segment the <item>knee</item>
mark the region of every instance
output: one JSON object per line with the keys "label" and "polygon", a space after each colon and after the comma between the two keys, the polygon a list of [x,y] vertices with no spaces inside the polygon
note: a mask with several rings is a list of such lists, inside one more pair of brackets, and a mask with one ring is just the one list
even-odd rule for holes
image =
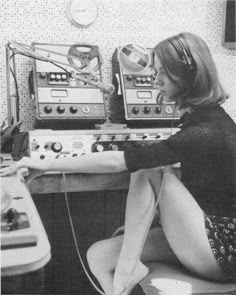
{"label": "knee", "polygon": [[90,268],[92,268],[96,266],[96,265],[100,263],[98,262],[104,259],[104,252],[103,241],[98,241],[90,246],[88,250],[86,255],[88,264],[89,264]]}
{"label": "knee", "polygon": [[164,173],[163,184],[163,188],[162,192],[166,194],[172,193],[176,191],[180,186],[182,187],[183,185],[179,178],[178,178],[172,170],[166,170]]}
{"label": "knee", "polygon": [[88,250],[86,255],[88,264],[90,268],[91,271],[95,274],[96,274],[102,271],[108,271],[113,270],[117,260],[117,258],[119,254],[120,244],[118,240],[120,239],[118,239],[112,238],[114,239],[108,239],[100,241],[97,242],[91,245]]}

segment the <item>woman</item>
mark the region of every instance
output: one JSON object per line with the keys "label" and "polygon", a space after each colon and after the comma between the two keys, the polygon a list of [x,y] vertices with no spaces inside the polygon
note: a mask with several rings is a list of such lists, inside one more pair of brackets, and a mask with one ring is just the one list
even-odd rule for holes
{"label": "woman", "polygon": [[[236,281],[236,218],[233,203],[236,195],[236,125],[220,105],[227,97],[219,82],[216,68],[208,48],[202,39],[192,33],[182,33],[160,42],[154,49],[155,80],[162,94],[165,98],[175,102],[185,113],[181,119],[182,123],[181,130],[164,141],[143,148],[131,148],[124,151],[108,151],[71,159],[43,160],[36,161],[26,157],[10,167],[1,170],[1,175],[6,176],[17,172],[22,167],[30,168],[31,172],[40,171],[53,171],[97,173],[118,172],[128,170],[132,173],[126,208],[124,236],[119,236],[98,242],[91,246],[87,255],[90,268],[98,280],[106,294],[129,294],[133,287],[149,273],[145,263],[151,261],[160,261],[181,265],[193,273],[204,278],[220,281]],[[155,201],[158,197],[159,202],[158,207],[160,225],[149,230],[155,209]],[[167,166],[181,162],[181,182],[170,169],[161,170],[163,166]]]}

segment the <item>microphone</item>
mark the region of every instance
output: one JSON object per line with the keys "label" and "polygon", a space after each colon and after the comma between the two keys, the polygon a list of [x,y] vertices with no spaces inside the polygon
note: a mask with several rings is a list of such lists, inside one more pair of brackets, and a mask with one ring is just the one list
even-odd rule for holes
{"label": "microphone", "polygon": [[115,90],[115,86],[112,84],[110,84],[102,82],[99,84],[95,86],[98,87],[103,93],[107,95],[111,95],[113,94]]}
{"label": "microphone", "polygon": [[106,83],[99,81],[95,76],[95,79],[89,79],[89,78],[77,73],[71,72],[70,71],[70,76],[73,78],[83,82],[88,83],[88,84],[100,89],[105,95],[111,95],[113,94],[115,90],[115,86],[112,84]]}

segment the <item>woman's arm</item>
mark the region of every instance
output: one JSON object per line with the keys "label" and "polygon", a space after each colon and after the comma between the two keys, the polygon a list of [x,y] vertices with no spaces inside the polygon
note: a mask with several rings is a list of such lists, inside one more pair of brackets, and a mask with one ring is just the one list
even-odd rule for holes
{"label": "woman's arm", "polygon": [[17,171],[22,168],[25,168],[43,171],[43,172],[52,171],[74,172],[81,173],[114,173],[123,171],[127,170],[123,151],[106,151],[108,152],[94,153],[77,157],[69,158],[56,159],[40,160],[36,160],[28,157],[24,157],[19,161],[15,163],[10,167],[2,168],[0,171],[0,176],[6,176],[11,175],[18,172]]}

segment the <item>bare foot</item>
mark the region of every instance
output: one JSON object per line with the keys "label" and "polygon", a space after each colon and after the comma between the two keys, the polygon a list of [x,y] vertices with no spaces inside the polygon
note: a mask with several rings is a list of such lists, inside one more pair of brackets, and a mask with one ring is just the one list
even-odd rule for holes
{"label": "bare foot", "polygon": [[[136,265],[135,269],[133,269],[134,265],[134,263],[130,263],[128,262],[122,263],[122,272],[120,266],[118,271],[117,269],[115,272],[113,283],[113,290],[114,290],[113,294],[116,295],[126,295],[130,294],[130,293],[134,287],[148,275],[149,271],[147,267],[139,261]],[[129,266],[132,265],[132,267]]]}

